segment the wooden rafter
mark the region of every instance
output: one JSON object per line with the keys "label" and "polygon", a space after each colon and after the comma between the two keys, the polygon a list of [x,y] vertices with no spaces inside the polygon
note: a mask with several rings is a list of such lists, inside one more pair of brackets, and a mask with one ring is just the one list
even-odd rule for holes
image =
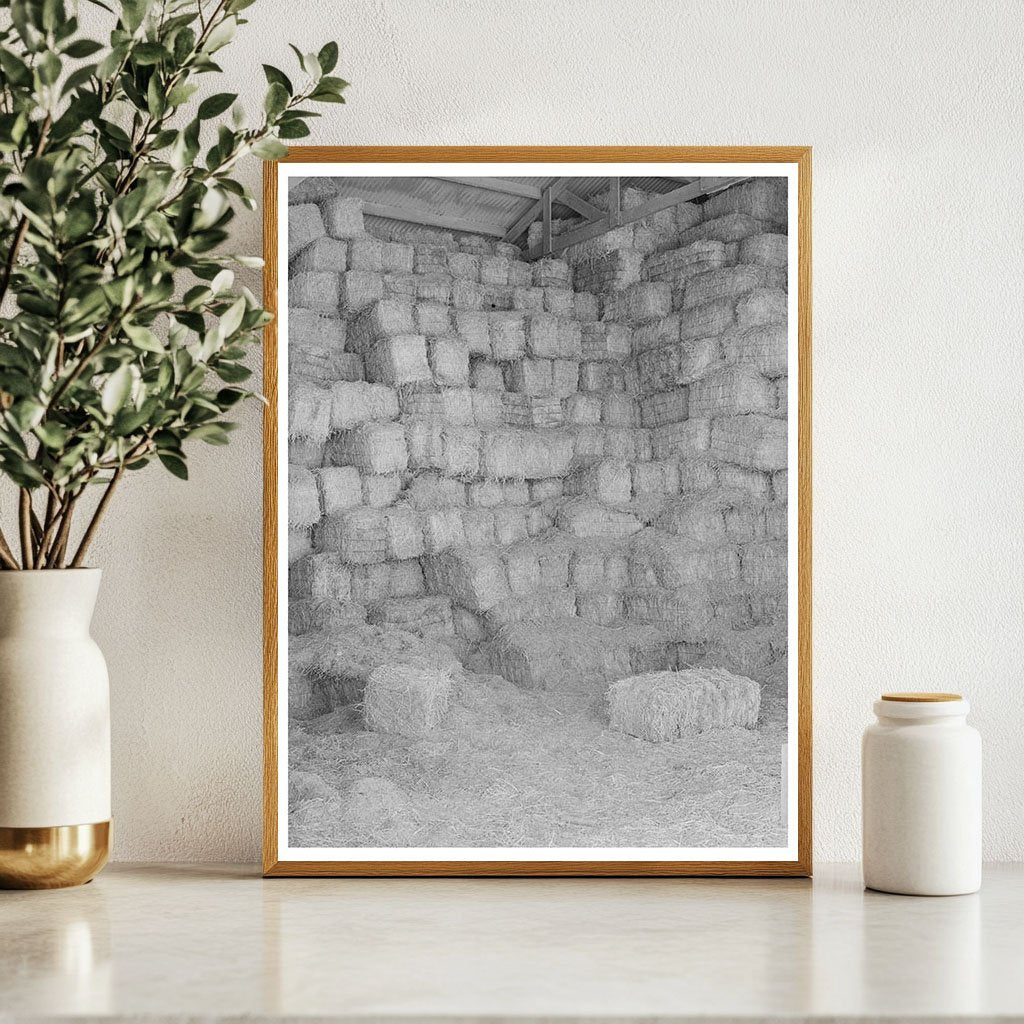
{"label": "wooden rafter", "polygon": [[420,225],[501,238],[505,235],[504,228],[500,225],[471,221],[452,216],[442,215],[385,204],[366,202],[363,206],[364,215],[391,219]]}
{"label": "wooden rafter", "polygon": [[[619,212],[617,217],[612,209],[606,215],[579,228],[553,238],[550,247],[532,246],[525,257],[532,260],[599,236],[618,226],[641,220],[655,213],[681,203],[720,191],[744,180],[741,176],[740,177],[700,178],[683,187],[655,197],[641,205]],[[613,183],[610,193],[610,205],[616,202],[617,188]]]}
{"label": "wooden rafter", "polygon": [[483,178],[440,176],[434,176],[434,180],[460,184],[479,189],[531,199],[536,201],[541,198],[542,190],[538,187],[497,177]]}
{"label": "wooden rafter", "polygon": [[558,202],[583,216],[589,219],[597,219],[604,215],[604,212],[582,198],[577,196],[572,191],[564,190],[559,197]]}
{"label": "wooden rafter", "polygon": [[[542,213],[544,200],[543,196],[530,206],[504,235],[505,242],[514,242]],[[566,189],[569,178],[564,177],[557,179],[544,192],[549,194],[552,201],[558,198]]]}

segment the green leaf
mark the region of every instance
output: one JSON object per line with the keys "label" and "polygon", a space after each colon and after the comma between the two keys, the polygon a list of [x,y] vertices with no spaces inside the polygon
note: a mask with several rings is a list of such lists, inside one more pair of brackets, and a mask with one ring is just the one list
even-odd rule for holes
{"label": "green leaf", "polygon": [[169,472],[176,477],[183,480],[188,480],[188,473],[187,466],[184,459],[172,454],[160,452],[158,455],[159,460]]}
{"label": "green leaf", "polygon": [[173,88],[167,95],[167,102],[170,107],[176,107],[188,101],[199,88],[198,84],[192,83],[181,83]]}
{"label": "green leaf", "polygon": [[101,394],[101,408],[109,415],[116,413],[127,399],[131,389],[133,379],[130,366],[126,364],[121,366],[110,375],[104,385]]}
{"label": "green leaf", "polygon": [[272,119],[285,110],[290,99],[290,95],[287,89],[279,83],[274,82],[270,85],[264,101],[264,109],[267,113],[268,117]]}
{"label": "green leaf", "polygon": [[310,135],[310,129],[301,121],[292,121],[280,125],[278,129],[278,136],[282,139],[294,139],[306,137]]}
{"label": "green leaf", "polygon": [[48,448],[58,451],[64,447],[70,434],[68,430],[51,421],[45,421],[37,424],[33,431],[36,437]]}
{"label": "green leaf", "polygon": [[338,43],[331,41],[324,45],[319,52],[318,56],[318,60],[321,70],[324,75],[329,75],[334,69],[337,64],[339,53]]}
{"label": "green leaf", "polygon": [[289,96],[294,95],[294,88],[289,78],[280,70],[270,65],[264,64],[263,69],[267,80],[269,84],[281,84],[287,91]]}
{"label": "green leaf", "polygon": [[158,64],[172,57],[165,48],[158,43],[152,42],[142,42],[133,47],[130,52],[133,63],[140,66],[146,66]]}
{"label": "green leaf", "polygon": [[147,352],[163,354],[166,350],[159,338],[147,327],[137,324],[123,324],[124,333],[130,338],[137,348]]}
{"label": "green leaf", "polygon": [[218,333],[221,339],[226,339],[236,332],[240,326],[246,310],[246,301],[244,297],[239,297],[220,318],[218,326]]}
{"label": "green leaf", "polygon": [[200,104],[198,110],[198,116],[201,121],[216,117],[230,108],[232,104],[237,98],[237,94],[231,93],[218,93],[204,99]]}
{"label": "green leaf", "polygon": [[280,159],[287,155],[288,151],[286,147],[276,140],[268,138],[264,138],[256,143],[252,149],[252,154],[265,160],[275,160]]}
{"label": "green leaf", "polygon": [[234,363],[220,363],[215,367],[215,371],[220,379],[227,383],[239,383],[247,379],[251,376],[251,371],[246,367],[240,364]]}
{"label": "green leaf", "polygon": [[232,15],[217,24],[209,34],[203,46],[203,52],[211,54],[231,42],[234,37],[237,27],[237,21]]}
{"label": "green leaf", "polygon": [[195,439],[202,440],[211,445],[222,446],[229,444],[229,435],[222,425],[215,423],[208,423],[200,425],[189,433],[189,439]]}
{"label": "green leaf", "polygon": [[98,52],[104,48],[103,44],[93,40],[83,38],[76,40],[66,47],[63,52],[67,56],[76,59],[80,59],[88,57]]}

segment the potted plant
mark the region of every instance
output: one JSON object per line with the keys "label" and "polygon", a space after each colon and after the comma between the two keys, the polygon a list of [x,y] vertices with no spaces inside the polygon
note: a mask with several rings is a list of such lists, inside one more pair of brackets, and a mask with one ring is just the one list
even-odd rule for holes
{"label": "potted plant", "polygon": [[228,444],[233,406],[251,396],[244,357],[270,316],[247,289],[235,286],[232,266],[261,266],[259,258],[222,253],[237,206],[254,210],[256,202],[233,172],[249,156],[275,160],[288,152],[281,141],[306,136],[312,104],[341,102],[346,83],[332,74],[339,55],[336,43],[299,57],[296,80],[265,64],[267,88],[260,113],[250,123],[235,94],[200,90],[201,76],[219,73],[215,55],[232,40],[252,0],[126,0],[98,3],[112,23],[107,43],[86,37],[62,0],[0,0],[0,473],[16,493],[16,525],[0,529],[0,886],[47,887],[85,882],[104,866],[108,852],[110,811],[108,687],[104,659],[88,633],[101,570],[88,567],[89,548],[125,476],[156,462],[184,481],[191,443]]}

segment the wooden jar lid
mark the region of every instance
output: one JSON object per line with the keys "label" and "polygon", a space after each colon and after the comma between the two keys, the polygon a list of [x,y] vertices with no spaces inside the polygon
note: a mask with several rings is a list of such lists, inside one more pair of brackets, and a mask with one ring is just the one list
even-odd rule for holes
{"label": "wooden jar lid", "polygon": [[881,700],[886,701],[916,703],[949,702],[963,700],[962,696],[954,693],[934,692],[908,692],[906,693],[887,693],[881,695]]}

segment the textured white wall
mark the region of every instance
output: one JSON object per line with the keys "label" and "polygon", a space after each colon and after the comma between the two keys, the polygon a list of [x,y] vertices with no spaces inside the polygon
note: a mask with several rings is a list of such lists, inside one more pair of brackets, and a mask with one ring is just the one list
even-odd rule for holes
{"label": "textured white wall", "polygon": [[[986,746],[986,855],[1024,859],[1024,663],[1021,487],[1024,438],[1019,412],[1024,358],[1024,219],[1021,202],[1022,17],[1019,2],[681,2],[677,0],[523,2],[261,0],[224,60],[227,87],[258,103],[264,61],[288,66],[287,40],[309,50],[334,37],[342,46],[341,73],[354,82],[348,106],[329,108],[309,142],[345,144],[809,144],[814,147],[815,687],[816,855],[825,861],[859,856],[859,734],[881,689],[955,689],[970,695]],[[113,682],[116,854],[119,859],[257,859],[260,833],[260,427],[254,407],[235,445],[197,452],[188,486],[152,469],[129,483],[94,560],[107,568],[95,632],[109,659]],[[237,248],[259,251],[260,225],[256,216],[240,219]]]}

